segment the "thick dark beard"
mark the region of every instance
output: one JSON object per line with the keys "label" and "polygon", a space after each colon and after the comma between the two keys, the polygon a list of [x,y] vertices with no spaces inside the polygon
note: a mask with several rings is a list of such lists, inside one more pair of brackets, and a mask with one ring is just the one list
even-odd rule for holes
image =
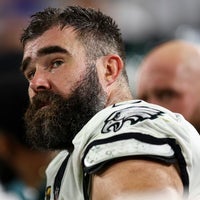
{"label": "thick dark beard", "polygon": [[106,96],[103,90],[99,81],[95,66],[90,66],[83,80],[78,82],[76,87],[73,91],[70,97],[66,99],[60,95],[54,93],[49,91],[44,91],[40,92],[33,98],[31,103],[25,115],[25,120],[27,133],[27,137],[28,141],[34,148],[42,150],[46,149],[55,150],[59,150],[66,149],[72,151],[73,148],[72,141],[75,136],[83,127],[96,113],[104,108],[106,103]]}

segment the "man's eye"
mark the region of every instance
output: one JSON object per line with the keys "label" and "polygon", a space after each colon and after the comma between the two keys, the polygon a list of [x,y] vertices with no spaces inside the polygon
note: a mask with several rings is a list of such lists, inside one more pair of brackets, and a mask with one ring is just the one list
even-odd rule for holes
{"label": "man's eye", "polygon": [[163,101],[168,101],[172,98],[174,97],[175,93],[173,91],[169,90],[164,90],[166,91],[159,92],[157,95],[158,99],[162,100]]}
{"label": "man's eye", "polygon": [[30,71],[26,73],[25,76],[27,80],[32,80],[34,76],[35,72],[36,71]]}
{"label": "man's eye", "polygon": [[63,64],[63,61],[59,60],[52,62],[52,67],[55,68],[56,68]]}

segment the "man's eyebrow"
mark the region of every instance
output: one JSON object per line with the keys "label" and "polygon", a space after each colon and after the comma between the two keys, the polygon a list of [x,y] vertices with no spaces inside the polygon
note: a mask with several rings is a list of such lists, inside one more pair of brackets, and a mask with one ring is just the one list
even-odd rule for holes
{"label": "man's eyebrow", "polygon": [[[59,53],[70,54],[67,50],[59,46],[46,46],[48,47],[44,47],[38,50],[37,55],[39,57],[46,55],[55,53]],[[23,73],[27,68],[28,66],[31,61],[31,58],[30,57],[26,57],[28,58],[24,59],[21,65],[20,69]]]}
{"label": "man's eyebrow", "polygon": [[44,47],[38,50],[37,55],[38,57],[50,54],[57,53],[65,53],[69,54],[69,52],[65,49],[59,46],[47,46],[49,47]]}

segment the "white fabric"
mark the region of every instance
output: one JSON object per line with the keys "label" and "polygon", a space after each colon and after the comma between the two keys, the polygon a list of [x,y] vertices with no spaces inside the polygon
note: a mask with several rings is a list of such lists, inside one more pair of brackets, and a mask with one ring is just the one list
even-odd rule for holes
{"label": "white fabric", "polygon": [[[133,136],[138,134],[143,137],[151,137],[157,141],[164,141],[169,138],[175,141],[180,148],[187,165],[186,169],[189,177],[189,199],[193,200],[200,199],[200,177],[199,173],[200,165],[200,137],[196,130],[180,115],[173,113],[168,110],[161,107],[138,100],[132,100],[134,101],[123,102],[105,109],[96,114],[82,129],[76,136],[73,141],[74,146],[74,150],[68,161],[62,181],[59,200],[84,200],[83,191],[83,177],[82,160],[84,157],[84,166],[89,168],[91,167],[95,168],[97,164],[120,157],[143,155],[146,156],[161,157],[169,161],[175,154],[174,150],[168,142],[159,144],[155,143],[150,140],[145,141],[132,137]],[[47,187],[51,188],[51,195],[50,199],[53,200],[53,189],[54,179],[60,166],[67,155],[67,151],[63,151],[52,161],[47,170]]]}

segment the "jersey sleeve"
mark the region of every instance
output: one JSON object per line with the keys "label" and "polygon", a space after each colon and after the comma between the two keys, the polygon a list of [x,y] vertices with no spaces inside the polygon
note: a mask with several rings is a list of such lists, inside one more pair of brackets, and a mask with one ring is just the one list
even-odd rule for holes
{"label": "jersey sleeve", "polygon": [[95,130],[95,136],[91,139],[84,152],[83,161],[84,171],[89,174],[94,173],[106,166],[118,161],[125,159],[148,159],[155,160],[159,162],[163,162],[167,164],[172,163],[177,163],[180,169],[182,181],[185,187],[187,187],[189,183],[189,177],[187,169],[187,165],[190,164],[191,160],[190,140],[188,132],[191,132],[190,126],[180,115],[169,112],[164,109],[159,109],[156,107],[149,106],[145,104],[132,104],[128,106],[112,109],[110,113],[104,119]]}

